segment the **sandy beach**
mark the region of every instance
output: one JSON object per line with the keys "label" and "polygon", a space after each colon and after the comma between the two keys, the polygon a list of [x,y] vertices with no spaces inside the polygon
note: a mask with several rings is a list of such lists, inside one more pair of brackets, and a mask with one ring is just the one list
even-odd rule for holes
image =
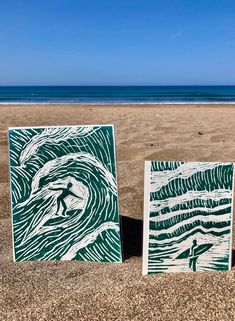
{"label": "sandy beach", "polygon": [[[0,283],[0,320],[7,321],[36,320],[52,321],[61,320],[91,320],[110,321],[114,320],[199,321],[233,321],[235,317],[235,265],[230,272],[208,272],[163,274],[151,276],[142,276],[142,237],[144,160],[207,161],[216,161],[235,162],[235,105],[163,105],[121,106],[43,105],[0,105]],[[13,263],[12,250],[7,131],[8,127],[20,126],[77,125],[82,124],[115,124],[116,134],[119,199],[119,209],[122,223],[125,260],[123,264],[107,264],[76,262],[45,262]],[[235,233],[233,233],[233,248],[235,252]]]}

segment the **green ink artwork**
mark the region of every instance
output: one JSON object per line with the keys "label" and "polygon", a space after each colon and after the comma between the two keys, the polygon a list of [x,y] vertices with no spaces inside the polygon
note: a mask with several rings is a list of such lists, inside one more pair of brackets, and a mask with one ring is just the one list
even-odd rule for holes
{"label": "green ink artwork", "polygon": [[114,129],[112,125],[102,126],[89,126],[10,128],[8,133],[9,139],[12,216],[14,256],[14,261],[49,260],[72,260],[106,262],[122,262],[118,208],[118,196],[117,191]]}
{"label": "green ink artwork", "polygon": [[143,275],[164,272],[227,270],[231,268],[232,197],[233,187],[233,163],[182,162],[147,161],[145,165],[145,190],[144,213]]}

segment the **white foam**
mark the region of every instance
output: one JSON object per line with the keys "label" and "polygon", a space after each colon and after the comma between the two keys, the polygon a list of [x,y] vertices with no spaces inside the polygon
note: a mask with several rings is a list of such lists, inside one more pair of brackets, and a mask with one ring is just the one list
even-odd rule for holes
{"label": "white foam", "polygon": [[197,101],[198,102],[192,101],[180,101],[182,102],[176,101],[166,101],[162,102],[158,101],[148,102],[70,102],[72,101],[64,102],[13,102],[7,101],[9,102],[0,102],[0,105],[73,105],[84,106],[82,105],[89,106],[108,106],[129,105],[235,105],[235,101],[225,102],[221,101],[211,102],[205,101],[201,102]]}

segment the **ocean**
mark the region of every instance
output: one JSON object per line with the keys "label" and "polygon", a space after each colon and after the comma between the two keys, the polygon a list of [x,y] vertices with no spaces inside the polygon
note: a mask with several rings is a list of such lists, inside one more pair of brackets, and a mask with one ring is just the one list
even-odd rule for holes
{"label": "ocean", "polygon": [[215,104],[220,103],[235,103],[235,86],[0,86],[0,104],[59,104],[64,104],[68,103],[73,104],[156,104],[154,103],[163,104],[171,103],[178,104],[185,104],[190,103],[197,104],[210,103]]}

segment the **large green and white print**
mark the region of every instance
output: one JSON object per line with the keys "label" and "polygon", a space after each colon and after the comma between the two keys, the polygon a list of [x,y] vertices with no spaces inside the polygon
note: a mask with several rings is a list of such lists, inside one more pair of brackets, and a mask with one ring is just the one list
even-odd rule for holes
{"label": "large green and white print", "polygon": [[114,132],[112,125],[102,126],[92,126],[51,127],[9,128],[9,135],[11,183],[14,256],[15,261],[44,260],[75,260],[109,262],[122,262],[121,253],[118,208]]}
{"label": "large green and white print", "polygon": [[191,271],[216,270],[229,270],[231,266],[231,243],[232,219],[233,163],[173,162],[153,161],[145,163],[145,197],[144,220],[144,241],[143,274],[150,274],[164,272]]}

